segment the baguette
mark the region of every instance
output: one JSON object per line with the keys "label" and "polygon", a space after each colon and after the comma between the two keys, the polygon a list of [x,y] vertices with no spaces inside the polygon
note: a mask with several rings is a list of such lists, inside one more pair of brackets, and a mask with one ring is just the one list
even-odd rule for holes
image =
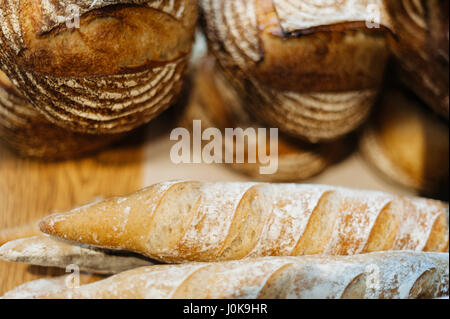
{"label": "baguette", "polygon": [[[175,101],[180,92],[196,26],[197,6],[195,0],[99,0],[94,2],[90,0],[0,0],[0,66],[25,98],[51,122],[66,129],[85,134],[116,134],[129,131],[153,119]],[[75,4],[79,9],[79,27],[72,28],[69,12]]]}
{"label": "baguette", "polygon": [[[31,281],[23,284],[8,292],[0,297],[0,299],[30,299],[35,298],[45,293],[53,293],[69,288],[66,286],[74,284],[73,279],[76,279],[71,275],[66,275],[52,278],[45,278]],[[78,278],[80,285],[83,285],[95,282],[103,279],[105,277],[88,274],[80,274]]]}
{"label": "baguette", "polygon": [[369,163],[390,179],[406,187],[417,191],[425,195],[448,199],[449,183],[449,126],[431,111],[416,98],[401,88],[391,87],[383,96],[376,112],[369,123],[362,132],[360,140],[360,150]]}
{"label": "baguette", "polygon": [[65,268],[69,265],[77,265],[81,271],[99,274],[113,274],[139,267],[153,265],[151,261],[143,257],[127,253],[114,252],[101,249],[97,249],[81,245],[77,245],[54,239],[41,235],[41,236],[19,239],[9,242],[0,247],[0,259],[10,262],[20,262],[33,265],[49,267]]}
{"label": "baguette", "polygon": [[[277,173],[262,175],[260,169],[262,160],[259,156],[257,138],[249,138],[245,141],[233,140],[234,149],[244,150],[245,156],[243,163],[229,163],[230,167],[259,181],[270,182],[294,182],[307,179],[318,174],[347,155],[353,147],[350,139],[341,139],[332,143],[312,144],[297,140],[285,135],[280,135],[278,139],[278,168]],[[245,102],[232,86],[217,65],[214,58],[207,56],[198,63],[196,70],[194,89],[190,102],[183,115],[181,125],[192,131],[194,121],[201,120],[202,128],[219,128],[225,137],[225,128],[242,128],[243,130],[252,129],[256,130],[265,126],[254,119],[245,112]],[[249,151],[256,152],[256,163],[249,160]],[[227,140],[223,139],[223,149],[226,150]],[[226,163],[226,155],[223,154],[222,162]],[[266,145],[270,145],[269,138]]]}
{"label": "baguette", "polygon": [[22,156],[44,159],[57,160],[65,159],[83,155],[100,149],[122,138],[124,134],[115,134],[98,136],[96,135],[76,133],[61,128],[50,122],[30,104],[14,86],[2,71],[0,71],[0,139],[15,152]]}
{"label": "baguette", "polygon": [[[267,0],[252,1],[200,0],[205,28],[210,48],[232,83],[245,100],[245,104],[251,114],[264,123],[280,128],[283,132],[314,143],[338,138],[356,129],[367,117],[376,98],[389,55],[386,36],[389,23],[386,14],[382,15],[382,27],[371,29],[366,27],[368,1],[330,1],[325,4],[305,3],[301,1],[279,0],[275,1]],[[375,2],[384,10],[382,1]]]}
{"label": "baguette", "polygon": [[122,273],[104,280],[75,289],[66,290],[39,296],[43,298],[85,298],[92,299],[137,298],[149,299],[153,298],[202,299],[208,298],[253,299],[257,298],[270,299],[331,299],[347,298],[356,299],[385,299],[428,298],[440,297],[448,294],[449,259],[447,253],[393,252],[385,252],[343,257],[329,256],[278,257],[243,260],[219,263],[172,265],[145,267]]}
{"label": "baguette", "polygon": [[401,250],[447,251],[449,236],[446,212],[449,206],[441,202],[418,198],[404,198],[379,192],[353,190],[329,186],[293,184],[221,183],[206,183],[191,181],[159,183],[125,198],[114,198],[66,213],[51,215],[40,222],[40,228],[45,233],[65,239],[99,247],[132,251],[163,262],[178,263],[193,261],[220,261],[241,259],[246,257],[281,256],[320,254],[335,255],[350,255],[376,251]]}

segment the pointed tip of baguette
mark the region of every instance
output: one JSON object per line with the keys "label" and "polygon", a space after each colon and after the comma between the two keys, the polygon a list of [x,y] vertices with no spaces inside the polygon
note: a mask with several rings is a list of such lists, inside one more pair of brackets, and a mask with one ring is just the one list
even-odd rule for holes
{"label": "pointed tip of baguette", "polygon": [[13,253],[14,251],[15,244],[14,242],[16,241],[10,241],[0,246],[0,260],[6,261],[8,262],[12,262],[17,261],[14,259],[16,259]]}
{"label": "pointed tip of baguette", "polygon": [[38,226],[41,232],[42,232],[49,235],[57,235],[56,227],[55,227],[58,221],[60,221],[63,214],[55,214],[48,216],[43,219],[39,222]]}

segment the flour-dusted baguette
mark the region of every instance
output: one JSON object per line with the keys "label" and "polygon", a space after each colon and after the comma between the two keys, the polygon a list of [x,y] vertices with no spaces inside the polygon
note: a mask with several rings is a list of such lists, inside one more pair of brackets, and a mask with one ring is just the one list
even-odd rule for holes
{"label": "flour-dusted baguette", "polygon": [[395,35],[390,42],[390,46],[397,59],[398,67],[398,72],[403,82],[437,112],[448,119],[449,113],[449,2],[440,0],[398,0],[394,1],[384,0],[392,19]]}
{"label": "flour-dusted baguette", "polygon": [[[232,86],[217,65],[214,58],[207,56],[200,60],[196,68],[193,93],[189,103],[184,112],[181,125],[191,130],[193,129],[194,121],[201,121],[202,129],[219,128],[225,138],[221,139],[225,151],[222,155],[222,162],[226,163],[227,153],[226,143],[234,145],[233,150],[242,150],[244,154],[243,163],[227,163],[233,168],[260,181],[275,182],[294,182],[304,180],[320,173],[349,153],[353,145],[350,139],[341,139],[331,143],[311,144],[283,135],[278,136],[277,156],[278,160],[278,171],[273,174],[261,174],[261,168],[268,165],[259,154],[259,149],[258,141],[260,137],[258,129],[266,126],[252,118],[245,110],[245,102]],[[253,129],[256,134],[246,139],[237,138],[232,141],[227,141],[225,132],[227,128],[242,128],[246,132]],[[264,138],[267,142],[264,156],[268,156],[270,147],[269,129],[267,129]],[[250,159],[249,154],[255,154],[255,159]]]}
{"label": "flour-dusted baguette", "polygon": [[449,264],[448,253],[397,252],[384,252],[342,257],[332,256],[273,257],[218,263],[169,265],[141,268],[122,273],[104,280],[72,290],[58,292],[39,297],[54,298],[176,298],[189,299],[222,298],[239,298],[252,299],[256,298],[275,299],[289,298],[308,299],[335,299],[342,298],[363,299],[434,298],[448,294],[448,268]]}
{"label": "flour-dusted baguette", "polygon": [[0,247],[0,259],[11,262],[20,262],[33,265],[51,267],[65,268],[70,265],[77,265],[81,271],[83,271],[100,274],[113,274],[139,267],[153,265],[151,261],[146,258],[126,252],[116,252],[80,245],[73,244],[41,235],[41,236],[19,239],[9,242]]}
{"label": "flour-dusted baguette", "polygon": [[351,1],[329,1],[323,2],[280,0],[238,0],[234,1],[218,0],[201,0],[205,29],[211,50],[245,100],[245,106],[261,121],[279,128],[286,133],[314,142],[335,139],[350,132],[360,125],[367,116],[376,98],[389,55],[386,37],[389,23],[382,1],[375,1],[380,11],[381,22],[377,27],[368,28],[371,2],[363,0]]}
{"label": "flour-dusted baguette", "polygon": [[418,198],[402,198],[380,192],[354,190],[328,186],[292,184],[222,183],[208,183],[191,181],[159,183],[125,198],[114,198],[63,214],[55,214],[44,219],[40,224],[42,232],[69,240],[101,247],[133,251],[164,262],[217,261],[240,259],[246,257],[303,255],[312,254],[348,255],[385,250],[410,250],[445,251],[448,247],[449,236],[446,213],[449,206],[441,202]]}
{"label": "flour-dusted baguette", "polygon": [[[76,132],[98,134],[113,134],[128,131],[154,118],[171,104],[180,93],[184,73],[193,40],[197,14],[196,0],[62,0],[0,0],[0,66],[27,100],[53,123]],[[79,26],[75,21],[79,14]]]}
{"label": "flour-dusted baguette", "polygon": [[52,278],[44,278],[28,282],[21,285],[1,296],[0,299],[30,299],[35,298],[43,294],[47,294],[54,293],[71,288],[76,289],[76,285],[86,285],[103,279],[105,277],[88,274],[71,274]]}
{"label": "flour-dusted baguette", "polygon": [[115,134],[98,136],[96,135],[76,133],[61,128],[50,122],[30,104],[14,86],[2,71],[0,71],[0,139],[14,151],[23,156],[49,159],[53,160],[69,158],[82,155],[99,149],[120,139],[124,134]]}
{"label": "flour-dusted baguette", "polygon": [[440,198],[448,198],[449,184],[449,130],[448,125],[430,110],[413,95],[401,88],[391,86],[383,95],[376,111],[369,123],[362,132],[360,140],[360,148],[365,158],[381,172],[395,182],[429,196],[436,196]]}

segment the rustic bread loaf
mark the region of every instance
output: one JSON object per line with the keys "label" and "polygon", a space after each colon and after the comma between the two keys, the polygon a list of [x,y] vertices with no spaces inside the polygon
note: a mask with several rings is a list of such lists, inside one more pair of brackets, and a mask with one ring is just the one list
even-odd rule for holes
{"label": "rustic bread loaf", "polygon": [[365,158],[376,168],[395,182],[429,196],[436,196],[440,198],[448,198],[449,182],[449,130],[448,125],[431,111],[416,98],[401,88],[392,87],[384,93],[376,112],[369,123],[362,132],[360,140],[360,148]]}
{"label": "rustic bread loaf", "polygon": [[64,239],[100,247],[133,251],[164,262],[217,261],[240,259],[248,257],[307,255],[313,254],[350,255],[376,251],[401,250],[447,251],[449,239],[447,216],[448,205],[441,202],[418,198],[405,198],[380,192],[353,190],[329,186],[298,184],[216,183],[185,181],[157,184],[127,197],[111,199],[66,213],[48,216],[40,223],[41,231]]}
{"label": "rustic bread loaf", "polygon": [[447,253],[395,252],[384,252],[342,257],[328,256],[274,257],[217,263],[154,266],[141,268],[122,273],[101,281],[74,289],[68,289],[39,296],[41,298],[140,298],[144,299],[159,298],[200,299],[210,298],[253,299],[257,298],[270,299],[278,298],[315,299],[337,299],[341,298],[362,299],[383,299],[434,298],[448,295],[449,258]]}
{"label": "rustic bread loaf", "polygon": [[403,82],[437,112],[448,119],[449,115],[449,10],[449,2],[437,0],[400,0],[396,1],[384,1],[392,18],[395,35],[389,42],[398,64],[398,72]]}
{"label": "rustic bread loaf", "polygon": [[[193,40],[196,23],[197,6],[195,0],[99,0],[94,3],[90,0],[26,0],[22,1],[2,0],[0,14],[0,66],[25,97],[54,124],[77,132],[97,134],[113,134],[128,131],[152,119],[170,105],[180,92],[185,68]],[[79,8],[80,20],[79,28],[70,29],[71,25],[66,23],[70,9],[75,5]]]}
{"label": "rustic bread loaf", "polygon": [[[196,68],[194,88],[190,102],[183,115],[181,125],[192,130],[194,121],[200,120],[203,129],[212,128],[221,129],[223,146],[222,161],[226,162],[227,143],[225,131],[226,128],[241,128],[245,132],[249,129],[254,129],[258,135],[242,140],[238,138],[232,140],[233,150],[244,150],[244,156],[243,163],[238,163],[234,160],[229,166],[257,180],[271,182],[293,182],[303,180],[318,174],[349,153],[353,145],[351,139],[342,139],[331,143],[311,144],[291,138],[282,134],[278,136],[278,171],[273,174],[261,174],[260,168],[268,164],[263,164],[259,155],[258,138],[259,138],[258,129],[265,126],[254,119],[244,110],[246,101],[235,90],[216,63],[214,58],[208,56],[201,60]],[[270,145],[269,128],[266,132],[266,145],[260,147],[266,147],[267,156],[274,145]],[[250,160],[249,151],[256,154],[256,162]],[[236,153],[232,157],[236,159]]]}
{"label": "rustic bread loaf", "polygon": [[0,71],[0,139],[14,151],[22,156],[54,160],[70,158],[83,155],[100,149],[122,138],[124,134],[104,135],[100,136],[88,134],[75,133],[59,127],[49,121],[30,104],[14,86],[2,71]]}
{"label": "rustic bread loaf", "polygon": [[278,127],[287,133],[314,142],[335,139],[353,130],[363,122],[375,100],[389,56],[386,37],[389,23],[382,1],[376,1],[381,10],[381,25],[377,28],[367,28],[369,1],[332,1],[325,4],[300,1],[282,0],[273,1],[269,0],[254,1],[240,0],[233,1],[217,0],[200,0],[205,29],[209,42],[209,47],[241,94],[247,97],[249,111],[265,123]]}

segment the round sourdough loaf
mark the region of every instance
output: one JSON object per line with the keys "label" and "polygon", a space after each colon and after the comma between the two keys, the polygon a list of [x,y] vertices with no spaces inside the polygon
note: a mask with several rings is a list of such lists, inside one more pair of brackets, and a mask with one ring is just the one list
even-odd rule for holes
{"label": "round sourdough loaf", "polygon": [[379,26],[370,24],[370,2],[362,0],[352,1],[313,1],[273,0],[245,1],[201,0],[203,22],[211,50],[236,88],[248,97],[247,108],[262,121],[278,127],[287,133],[314,142],[335,139],[352,131],[365,120],[375,100],[389,56],[386,37],[390,24],[382,1],[377,1],[381,19]]}
{"label": "round sourdough loaf", "polygon": [[395,33],[395,37],[390,38],[390,46],[397,60],[397,70],[403,82],[431,107],[448,120],[449,114],[449,2],[437,0],[401,0],[397,1],[386,1],[387,7],[392,18]]}
{"label": "round sourdough loaf", "polygon": [[108,135],[98,136],[71,132],[57,126],[47,120],[44,116],[34,109],[29,103],[18,91],[4,73],[0,71],[0,140],[4,141],[10,148],[21,156],[50,159],[55,160],[69,158],[82,155],[99,149],[122,138],[124,134]]}
{"label": "round sourdough loaf", "polygon": [[[192,46],[196,22],[197,8],[195,0],[98,0],[94,2],[90,0],[25,0],[21,1],[1,0],[0,19],[0,59],[1,67],[23,95],[49,120],[57,125],[77,132],[96,134],[114,134],[129,131],[151,120],[171,104],[180,92],[186,63]],[[79,13],[79,28],[71,15],[74,11]]]}
{"label": "round sourdough loaf", "polygon": [[[322,172],[331,165],[344,157],[353,148],[350,139],[342,139],[330,143],[310,144],[284,135],[278,137],[278,169],[276,173],[264,175],[260,173],[260,168],[268,164],[262,164],[259,156],[258,137],[241,140],[237,138],[232,140],[233,150],[244,150],[244,163],[229,163],[232,168],[260,181],[275,182],[287,182],[304,180]],[[182,120],[182,125],[192,130],[193,120],[201,120],[203,129],[210,128],[218,128],[224,133],[226,128],[254,129],[256,133],[258,129],[265,126],[252,118],[244,109],[245,101],[230,84],[213,57],[207,56],[201,60],[196,69],[193,93],[189,104],[184,113]],[[269,155],[271,146],[269,136],[269,129],[266,133],[267,142],[265,146],[267,156]],[[250,149],[256,153],[256,164],[249,156]],[[223,148],[226,152],[227,141],[222,133]],[[223,160],[225,160],[225,153],[223,153]],[[232,158],[237,159],[234,153]]]}

